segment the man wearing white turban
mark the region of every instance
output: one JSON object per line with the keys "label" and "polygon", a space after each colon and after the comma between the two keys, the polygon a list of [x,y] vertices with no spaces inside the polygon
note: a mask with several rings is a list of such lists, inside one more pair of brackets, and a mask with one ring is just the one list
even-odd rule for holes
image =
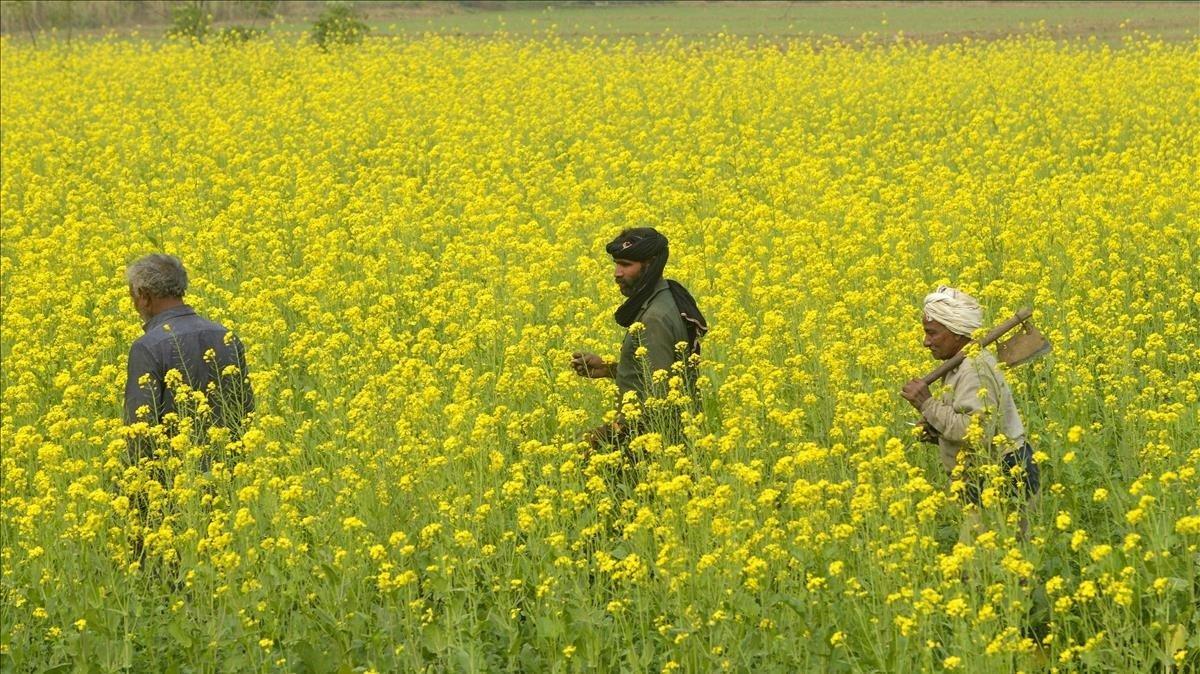
{"label": "man wearing white turban", "polygon": [[[923,441],[938,443],[942,464],[951,475],[959,465],[969,474],[983,465],[999,463],[1005,474],[1013,477],[1014,496],[1029,497],[1039,491],[1039,472],[1025,437],[1025,430],[1010,389],[992,354],[984,349],[968,357],[945,376],[943,389],[938,397],[933,397],[924,381],[916,378],[905,385],[901,395],[922,414]],[[924,346],[939,360],[951,359],[971,341],[971,335],[983,325],[983,312],[978,302],[968,294],[947,286],[941,286],[924,299]],[[965,479],[967,500],[979,505],[982,480],[969,476]]]}
{"label": "man wearing white turban", "polygon": [[927,295],[924,301],[924,309],[925,319],[935,321],[957,335],[969,338],[977,330],[982,327],[983,317],[982,308],[973,297],[952,287],[943,285],[938,287],[936,291]]}

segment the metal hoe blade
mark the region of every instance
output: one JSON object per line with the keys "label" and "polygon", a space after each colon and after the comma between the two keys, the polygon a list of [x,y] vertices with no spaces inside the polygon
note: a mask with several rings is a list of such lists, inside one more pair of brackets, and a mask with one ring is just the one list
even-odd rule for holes
{"label": "metal hoe blade", "polygon": [[1020,331],[1002,343],[998,345],[997,350],[998,359],[1009,366],[1014,367],[1030,361],[1052,351],[1052,345],[1030,321],[1026,320],[1021,323]]}

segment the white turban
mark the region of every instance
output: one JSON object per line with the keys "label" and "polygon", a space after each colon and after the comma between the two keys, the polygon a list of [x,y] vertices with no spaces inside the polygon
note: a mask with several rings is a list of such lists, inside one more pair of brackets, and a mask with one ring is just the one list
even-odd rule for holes
{"label": "white turban", "polygon": [[982,308],[974,298],[967,294],[949,286],[939,286],[936,291],[927,295],[924,300],[924,312],[926,319],[940,323],[953,333],[969,337],[982,326],[983,318]]}

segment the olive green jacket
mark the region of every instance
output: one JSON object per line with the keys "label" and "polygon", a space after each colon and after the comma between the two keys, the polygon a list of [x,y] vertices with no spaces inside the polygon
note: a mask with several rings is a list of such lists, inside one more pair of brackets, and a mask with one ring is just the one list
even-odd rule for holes
{"label": "olive green jacket", "polygon": [[[618,405],[626,392],[635,390],[640,400],[645,400],[650,386],[650,375],[657,370],[670,370],[672,364],[682,358],[675,348],[678,343],[688,341],[687,329],[666,280],[661,278],[653,293],[644,304],[635,322],[645,325],[641,331],[628,331],[624,339],[616,369],[615,378],[618,388]],[[636,353],[639,346],[647,348],[644,361],[638,360]]]}

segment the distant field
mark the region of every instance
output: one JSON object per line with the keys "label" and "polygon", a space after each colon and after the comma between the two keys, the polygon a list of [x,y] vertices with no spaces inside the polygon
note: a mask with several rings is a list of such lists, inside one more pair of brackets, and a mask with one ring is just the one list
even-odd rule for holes
{"label": "distant field", "polygon": [[1103,3],[1017,2],[1009,3],[903,2],[803,3],[785,2],[682,2],[645,4],[621,3],[596,7],[533,5],[517,11],[448,11],[432,15],[404,13],[389,17],[382,10],[371,20],[380,32],[391,34],[432,30],[468,34],[484,34],[502,30],[519,34],[542,32],[551,28],[563,34],[596,34],[630,36],[667,31],[685,36],[701,36],[721,32],[736,35],[782,37],[811,35],[856,38],[869,31],[887,39],[899,34],[934,42],[965,37],[994,38],[1034,30],[1042,21],[1049,33],[1063,37],[1090,36],[1112,42],[1135,30],[1174,41],[1196,36],[1200,25],[1200,4],[1185,2],[1134,3],[1130,2]]}
{"label": "distant field", "polygon": [[[502,31],[518,35],[540,34],[550,30],[567,37],[591,35],[634,37],[667,33],[695,38],[718,33],[773,39],[831,36],[842,39],[857,39],[870,32],[876,40],[890,41],[899,35],[934,43],[972,38],[991,39],[1038,30],[1063,39],[1095,37],[1105,43],[1118,44],[1126,37],[1138,32],[1169,41],[1193,40],[1200,31],[1200,2],[657,2],[649,3],[617,2],[594,6],[541,2],[480,6],[455,2],[377,3],[359,2],[355,4],[378,35],[408,36],[429,32],[480,36]],[[96,36],[111,33],[155,37],[164,31],[170,5],[159,3],[149,19],[130,19],[87,30],[57,28],[59,36]],[[272,30],[277,34],[306,32],[323,5],[319,3],[297,2],[280,5]],[[30,33],[16,3],[4,6],[4,33],[15,40],[28,40]],[[266,26],[267,19],[233,19],[232,5],[212,5],[216,25],[243,24]],[[77,19],[94,2],[74,5]],[[48,30],[55,24],[44,20],[35,24]]]}

